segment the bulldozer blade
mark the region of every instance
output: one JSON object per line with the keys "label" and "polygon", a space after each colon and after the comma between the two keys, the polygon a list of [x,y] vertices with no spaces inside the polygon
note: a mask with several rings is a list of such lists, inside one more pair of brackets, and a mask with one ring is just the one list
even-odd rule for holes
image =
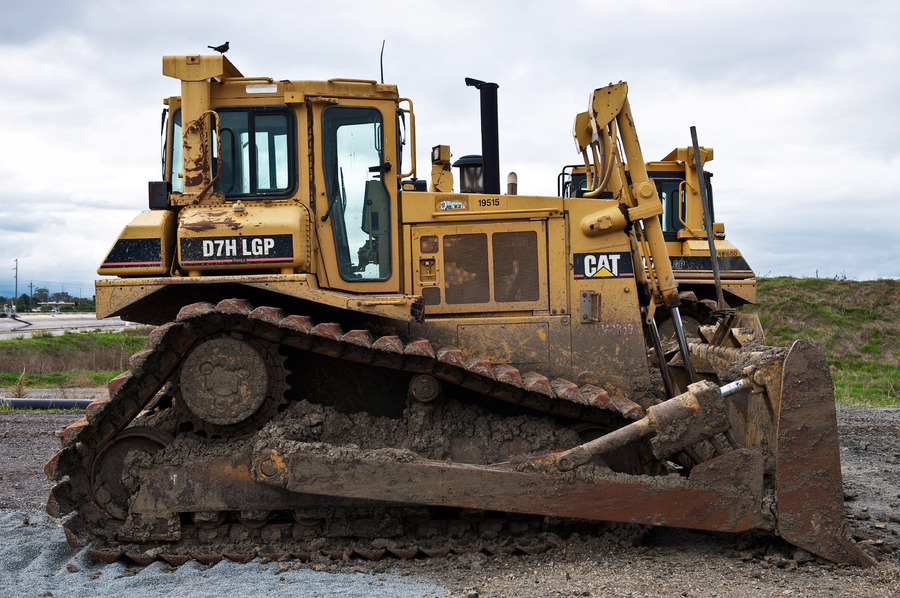
{"label": "bulldozer blade", "polygon": [[870,566],[876,562],[850,539],[846,522],[833,385],[825,356],[812,345],[804,341],[795,341],[784,361],[781,383],[781,395],[777,431],[776,464],[777,531],[788,542],[834,562]]}

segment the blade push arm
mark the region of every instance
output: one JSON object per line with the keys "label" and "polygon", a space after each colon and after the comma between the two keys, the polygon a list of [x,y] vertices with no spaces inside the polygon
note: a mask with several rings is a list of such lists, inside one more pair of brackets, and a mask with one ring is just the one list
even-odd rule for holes
{"label": "blade push arm", "polygon": [[[576,116],[574,135],[577,149],[583,155],[588,172],[588,188],[585,197],[597,197],[607,186],[623,207],[623,211],[629,223],[640,226],[643,249],[655,296],[665,307],[677,307],[679,303],[677,285],[672,272],[659,218],[663,208],[654,185],[647,173],[627,96],[627,83],[622,82],[592,91],[589,111]],[[602,234],[607,227],[594,225],[588,216],[582,227],[586,235]],[[598,212],[598,218],[609,218],[608,210],[604,210],[602,214]],[[625,170],[630,173],[631,185],[626,184]]]}

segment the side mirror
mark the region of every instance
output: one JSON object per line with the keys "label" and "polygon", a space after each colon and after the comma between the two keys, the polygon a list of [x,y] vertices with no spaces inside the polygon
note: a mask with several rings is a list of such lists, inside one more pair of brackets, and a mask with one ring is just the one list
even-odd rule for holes
{"label": "side mirror", "polygon": [[163,181],[152,181],[148,183],[149,207],[151,210],[168,209],[168,196],[171,191],[171,186],[169,182]]}

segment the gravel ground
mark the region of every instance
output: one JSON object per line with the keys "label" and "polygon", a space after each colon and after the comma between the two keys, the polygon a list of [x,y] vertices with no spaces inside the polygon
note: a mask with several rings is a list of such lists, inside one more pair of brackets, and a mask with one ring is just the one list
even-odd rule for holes
{"label": "gravel ground", "polygon": [[258,559],[244,566],[224,561],[208,569],[193,561],[177,569],[160,562],[144,568],[120,562],[107,566],[84,549],[71,549],[65,542],[60,524],[42,511],[51,484],[42,474],[42,466],[59,445],[52,432],[81,416],[72,412],[0,412],[0,596],[89,596],[93,597],[191,595],[328,596],[473,597],[504,596],[794,596],[900,596],[900,448],[895,441],[900,433],[900,408],[869,409],[839,405],[838,413],[847,510],[854,536],[880,563],[868,569],[830,564],[772,538],[655,528],[636,535],[632,529],[620,527],[598,537],[573,537],[538,556],[489,556],[481,553],[430,560],[363,562],[264,563]]}

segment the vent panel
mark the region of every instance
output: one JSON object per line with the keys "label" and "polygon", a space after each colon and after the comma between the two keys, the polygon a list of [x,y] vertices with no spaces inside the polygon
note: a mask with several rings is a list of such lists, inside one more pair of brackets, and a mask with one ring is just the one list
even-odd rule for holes
{"label": "vent panel", "polygon": [[537,238],[536,231],[519,231],[515,232],[500,232],[492,234],[492,245],[494,265],[494,293],[496,302],[508,302],[537,301],[540,295]]}
{"label": "vent panel", "polygon": [[443,236],[444,271],[445,283],[445,298],[447,304],[463,304],[486,303],[490,300],[487,234],[482,233],[450,235]]}

